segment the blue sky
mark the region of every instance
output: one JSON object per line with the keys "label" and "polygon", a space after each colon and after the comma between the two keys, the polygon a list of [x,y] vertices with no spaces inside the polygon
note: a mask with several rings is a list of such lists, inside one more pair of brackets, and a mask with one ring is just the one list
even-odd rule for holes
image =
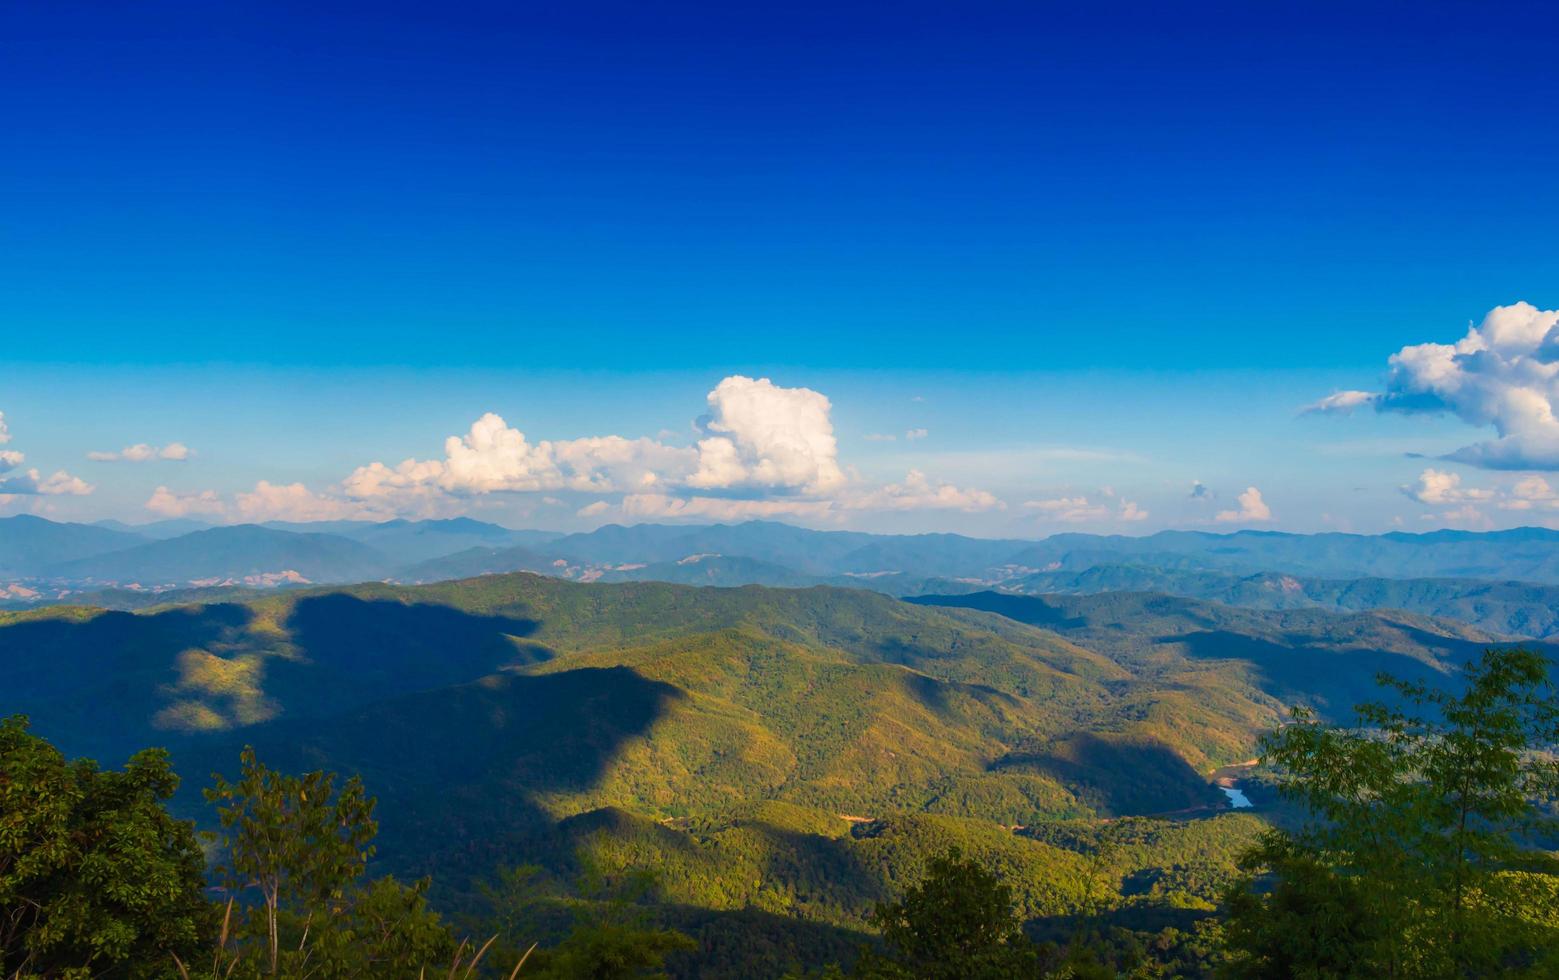
{"label": "blue sky", "polygon": [[[1033,535],[1078,528],[1138,533],[1168,526],[1389,529],[1546,523],[1559,504],[1534,483],[1559,464],[1545,420],[1514,404],[1553,400],[1541,334],[1555,296],[1559,82],[1551,69],[1555,15],[1536,4],[879,5],[341,4],[10,5],[0,15],[0,85],[10,95],[0,145],[0,454],[0,511],[144,520],[179,512],[214,520],[305,514],[473,514],[512,524],[576,527],[612,520],[772,516],[831,526]],[[1456,391],[1387,364],[1405,346],[1457,343],[1490,309],[1534,303],[1527,348],[1479,340],[1458,354]],[[445,452],[488,412],[527,440],[499,439],[474,471]],[[1338,390],[1360,393],[1340,418],[1300,410]],[[351,481],[360,468],[427,463],[386,481]],[[725,378],[771,379],[771,388],[729,387],[717,406],[708,399]],[[801,388],[827,397],[825,442]],[[143,460],[85,458],[144,444]],[[644,445],[583,444],[610,435]]]}

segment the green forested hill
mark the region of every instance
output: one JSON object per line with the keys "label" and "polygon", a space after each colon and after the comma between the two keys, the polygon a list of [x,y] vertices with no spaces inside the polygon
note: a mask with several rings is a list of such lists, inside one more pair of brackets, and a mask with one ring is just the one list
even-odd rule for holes
{"label": "green forested hill", "polygon": [[[550,887],[564,889],[585,854],[615,866],[654,866],[666,914],[721,936],[725,916],[770,914],[859,929],[872,903],[918,875],[926,856],[954,843],[1009,870],[1030,913],[1067,914],[1100,887],[1118,903],[1196,909],[1230,873],[1230,841],[1250,832],[1250,817],[1151,825],[1150,842],[1113,846],[1108,868],[1095,857],[1101,818],[1173,812],[1216,813],[1223,800],[1205,773],[1250,756],[1256,734],[1280,722],[1288,699],[1331,705],[1367,690],[1377,669],[1435,671],[1472,653],[1488,637],[1463,627],[1398,616],[1242,610],[1161,596],[1021,597],[989,593],[909,602],[851,589],[696,588],[659,583],[579,584],[524,573],[414,587],[368,585],[127,612],[62,607],[0,616],[0,714],[23,712],[64,749],[114,761],[143,744],[169,744],[186,783],[188,813],[205,772],[232,769],[239,746],[251,742],[273,767],[359,772],[380,800],[380,869],[434,875],[443,898],[460,906],[481,901],[475,884],[504,864],[541,863]],[[1169,855],[1174,834],[1192,834],[1191,857]]]}

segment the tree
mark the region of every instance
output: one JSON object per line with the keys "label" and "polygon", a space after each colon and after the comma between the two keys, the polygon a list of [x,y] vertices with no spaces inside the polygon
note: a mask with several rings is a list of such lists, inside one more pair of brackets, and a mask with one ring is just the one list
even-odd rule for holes
{"label": "tree", "polygon": [[122,771],[100,770],[92,760],[69,761],[45,740],[30,733],[25,716],[0,720],[0,977],[99,976],[112,969],[117,977],[148,978],[172,975],[175,954],[189,955],[209,942],[215,923],[214,910],[202,895],[204,859],[191,823],[172,819],[162,805],[179,785],[163,750],[147,750],[132,756]]}
{"label": "tree", "polygon": [[1401,709],[1375,703],[1358,706],[1359,724],[1351,728],[1326,727],[1299,709],[1294,723],[1264,740],[1264,758],[1278,769],[1284,794],[1305,806],[1310,818],[1293,832],[1271,831],[1241,862],[1248,875],[1230,895],[1228,937],[1234,955],[1229,972],[1235,976],[1359,977],[1466,977],[1554,970],[1559,928],[1552,904],[1559,866],[1538,844],[1558,829],[1548,810],[1559,795],[1559,712],[1545,657],[1522,649],[1489,650],[1463,670],[1459,689],[1443,690],[1383,677],[1380,681],[1400,694]]}
{"label": "tree", "polygon": [[857,975],[874,978],[915,977],[930,980],[1002,980],[1040,975],[1037,951],[1022,932],[1022,924],[1015,911],[1011,888],[977,862],[965,860],[956,848],[931,860],[926,877],[897,902],[878,906],[874,918],[881,931],[886,953],[866,952],[856,967]]}
{"label": "tree", "polygon": [[374,799],[367,797],[360,779],[352,777],[337,791],[334,773],[317,772],[291,777],[259,764],[252,747],[242,752],[240,778],[233,783],[218,775],[205,797],[217,806],[223,837],[216,872],[233,898],[256,892],[260,902],[218,954],[218,963],[240,964],[244,975],[292,976],[305,974],[321,978],[418,977],[424,968],[464,956],[468,947],[456,944],[450,930],[426,904],[427,879],[406,886],[390,878],[362,882],[377,826],[373,819]]}

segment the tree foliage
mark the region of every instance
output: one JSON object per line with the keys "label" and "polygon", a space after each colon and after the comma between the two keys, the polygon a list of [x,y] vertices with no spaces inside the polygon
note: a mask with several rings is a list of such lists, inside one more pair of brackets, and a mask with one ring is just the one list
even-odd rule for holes
{"label": "tree foliage", "polygon": [[360,778],[352,777],[337,791],[335,774],[320,771],[293,777],[267,768],[247,746],[242,753],[240,778],[232,783],[218,774],[204,796],[215,805],[223,832],[215,873],[234,900],[257,894],[259,904],[248,906],[237,929],[224,939],[213,960],[213,973],[233,970],[235,975],[337,978],[419,977],[427,966],[446,963],[465,951],[426,901],[427,879],[406,886],[391,878],[363,881],[377,826],[373,818],[374,800],[367,796]]}
{"label": "tree foliage", "polygon": [[1039,975],[1038,953],[1023,933],[1010,887],[980,863],[965,859],[960,851],[953,849],[931,860],[924,880],[907,890],[899,901],[879,906],[875,916],[883,938],[884,953],[868,952],[857,966],[857,974],[868,978],[924,978],[928,980],[1001,980]]}
{"label": "tree foliage", "polygon": [[152,749],[134,755],[121,771],[100,770],[91,760],[66,761],[48,742],[30,733],[25,716],[0,720],[0,975],[7,978],[116,976],[147,978],[171,975],[176,954],[190,954],[208,942],[214,926],[212,910],[202,893],[204,859],[191,824],[173,819],[162,806],[179,784],[164,751]]}
{"label": "tree foliage", "polygon": [[1466,667],[1454,691],[1380,678],[1399,695],[1400,708],[1378,703],[1361,705],[1356,728],[1326,727],[1305,713],[1266,740],[1266,758],[1280,770],[1284,792],[1304,805],[1311,818],[1293,832],[1272,831],[1244,859],[1249,875],[1230,896],[1229,942],[1236,954],[1229,972],[1240,976],[1350,977],[1467,977],[1499,974],[1549,976],[1559,967],[1559,916],[1554,907],[1556,861],[1541,845],[1557,828],[1549,814],[1559,792],[1559,709],[1543,655],[1520,649],[1491,649]]}

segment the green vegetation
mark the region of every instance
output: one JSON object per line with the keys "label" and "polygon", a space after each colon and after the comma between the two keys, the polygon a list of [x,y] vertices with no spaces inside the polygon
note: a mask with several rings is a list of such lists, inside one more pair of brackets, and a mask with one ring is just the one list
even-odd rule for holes
{"label": "green vegetation", "polygon": [[1559,858],[1539,847],[1559,826],[1542,808],[1559,797],[1559,708],[1543,656],[1519,649],[1490,651],[1465,670],[1465,684],[1456,692],[1389,680],[1411,708],[1403,711],[1376,704],[1361,705],[1359,729],[1322,728],[1305,716],[1266,740],[1267,757],[1280,768],[1285,789],[1305,805],[1312,817],[1294,832],[1271,831],[1244,861],[1254,876],[1231,894],[1230,937],[1235,975],[1463,977],[1474,976],[1552,976],[1559,966]]}
{"label": "green vegetation", "polygon": [[202,895],[204,862],[192,825],[172,819],[162,805],[178,786],[165,752],[153,749],[135,754],[121,771],[104,771],[85,759],[69,762],[47,742],[29,732],[24,717],[0,720],[0,978],[92,977],[116,967],[128,978],[167,976],[171,954],[193,955],[210,941],[217,917]]}
{"label": "green vegetation", "polygon": [[[1230,812],[1207,773],[1254,756],[1259,735],[1288,722],[1287,695],[1320,711],[1279,731],[1297,739],[1382,669],[1405,676],[1358,744],[1390,744],[1388,722],[1445,710],[1435,687],[1479,654],[1478,632],[1414,617],[1232,609],[1163,596],[1031,597],[975,594],[908,603],[855,589],[697,589],[660,583],[580,584],[523,574],[420,587],[368,585],[123,613],[59,607],[0,618],[0,708],[35,707],[37,728],[74,754],[96,747],[117,760],[135,746],[166,740],[181,772],[219,774],[204,801],[163,781],[149,801],[221,833],[212,868],[233,906],[197,904],[185,966],[194,975],[327,968],[339,977],[411,975],[471,960],[492,936],[471,976],[505,975],[533,945],[526,975],[774,976],[826,967],[887,970],[912,948],[888,937],[878,909],[933,902],[939,888],[985,887],[954,872],[969,863],[1000,886],[1041,971],[1106,976],[1153,970],[1209,978],[1223,958],[1225,898],[1301,917],[1312,907],[1359,907],[1346,874],[1276,861],[1262,830],[1273,819],[1303,841],[1303,798],[1276,808],[1257,790],[1258,812]],[[1510,863],[1469,888],[1467,919],[1499,890],[1550,886],[1541,866]],[[1247,937],[1294,931],[1235,928],[1240,956],[1266,956]],[[1396,775],[1414,785],[1429,756],[1406,754]],[[1509,836],[1485,814],[1470,829]],[[1283,773],[1259,772],[1245,783],[1263,788]],[[1499,962],[1537,956],[1517,943]]]}

